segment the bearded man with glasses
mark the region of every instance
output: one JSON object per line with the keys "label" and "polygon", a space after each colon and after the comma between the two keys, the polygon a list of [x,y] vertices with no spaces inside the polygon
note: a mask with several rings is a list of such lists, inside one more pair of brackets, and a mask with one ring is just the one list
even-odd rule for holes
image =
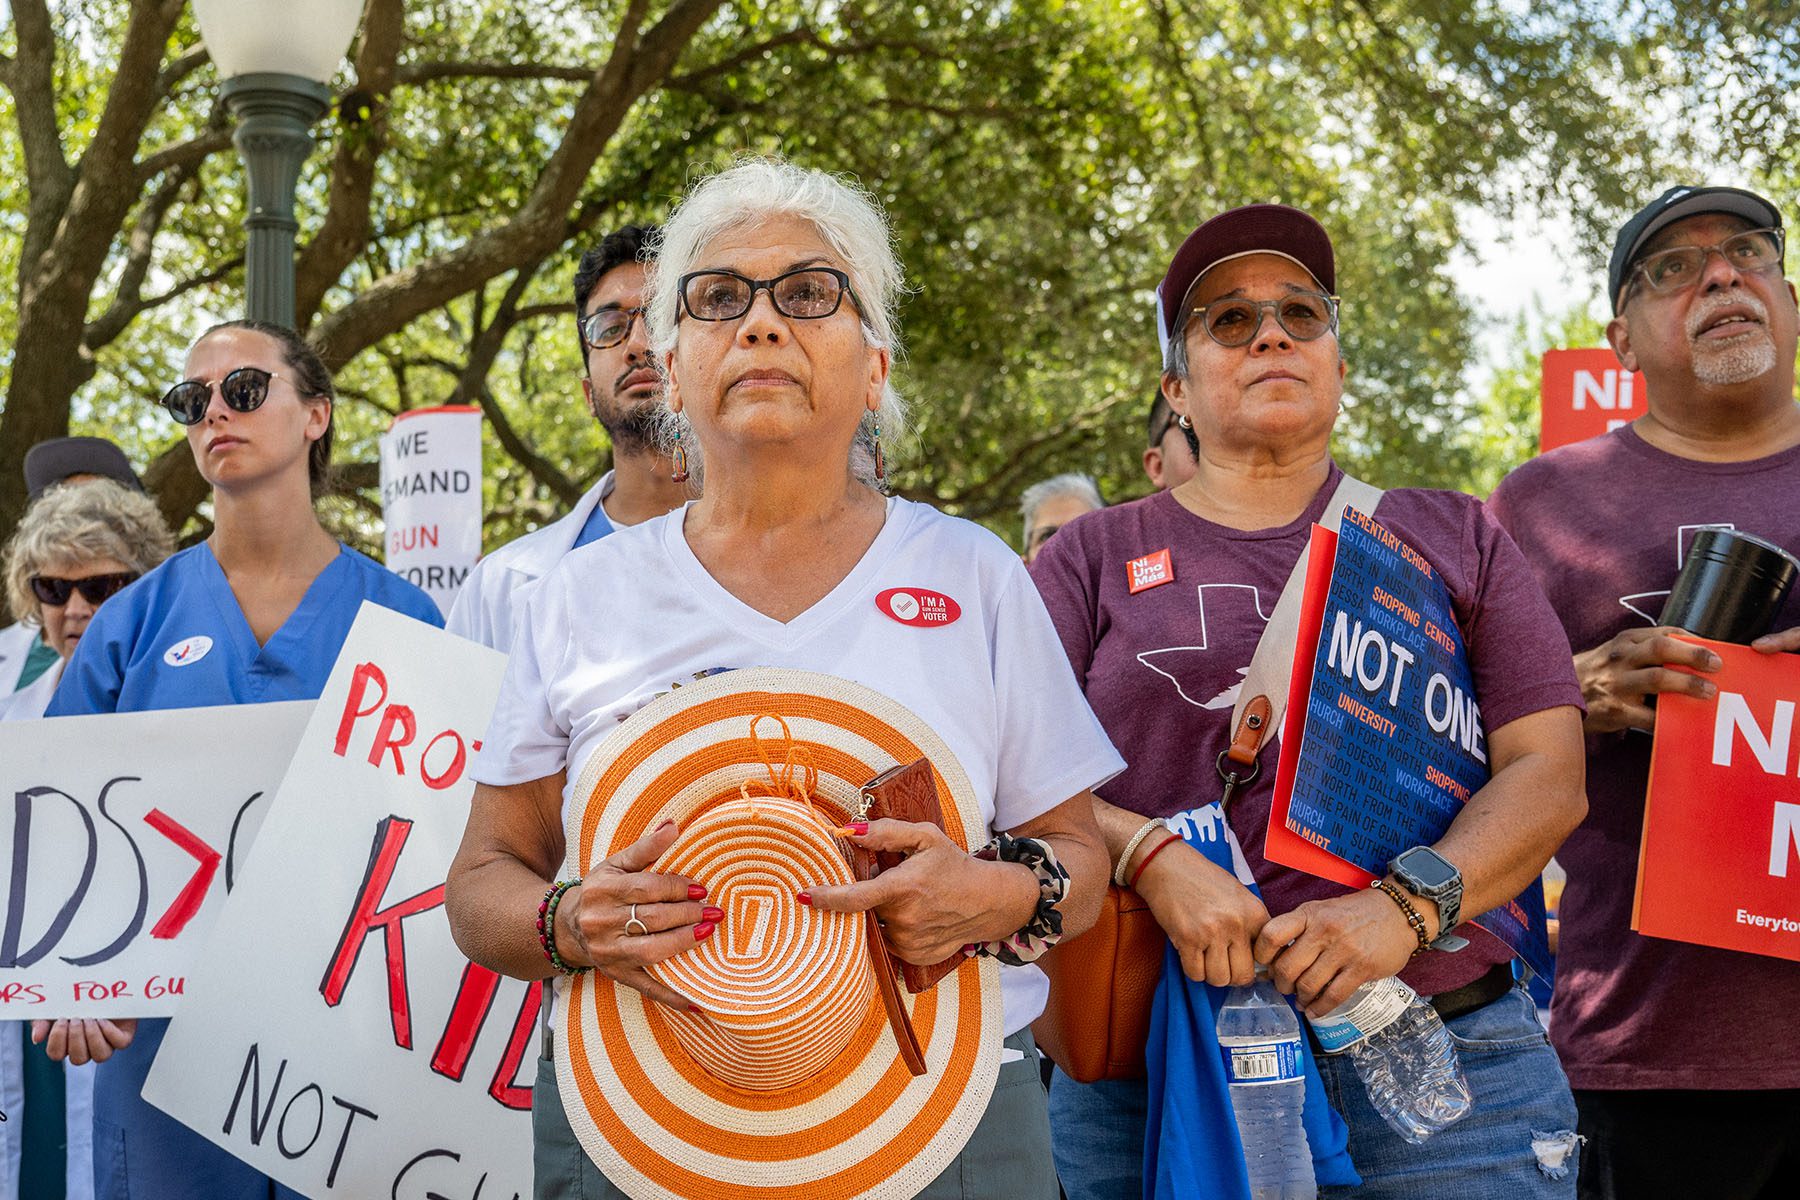
{"label": "bearded man with glasses", "polygon": [[522,589],[535,582],[572,550],[591,543],[621,527],[635,525],[681,506],[691,495],[685,479],[679,479],[655,439],[663,381],[651,355],[642,311],[645,275],[659,231],[655,226],[626,225],[611,233],[581,257],[574,280],[574,319],[583,356],[582,390],[588,410],[606,431],[612,449],[612,465],[563,518],[490,553],[471,571],[448,617],[449,631],[504,651],[509,649],[513,615]]}
{"label": "bearded man with glasses", "polygon": [[[1570,878],[1562,899],[1558,976],[1551,1027],[1581,1110],[1581,1196],[1750,1198],[1800,1194],[1800,1040],[1789,1035],[1800,1007],[1800,963],[1643,936],[1632,931],[1633,895],[1658,692],[1716,695],[1706,674],[1721,665],[1711,652],[1672,639],[1655,621],[1696,531],[1724,526],[1800,551],[1800,410],[1794,403],[1796,346],[1800,328],[1794,285],[1783,279],[1784,239],[1780,211],[1763,197],[1739,189],[1676,187],[1664,193],[1622,227],[1610,260],[1608,338],[1623,368],[1646,374],[1648,412],[1629,425],[1528,462],[1505,479],[1488,503],[1531,561],[1568,632],[1586,703],[1588,817],[1557,855]],[[1760,652],[1800,651],[1800,599],[1790,599]]]}

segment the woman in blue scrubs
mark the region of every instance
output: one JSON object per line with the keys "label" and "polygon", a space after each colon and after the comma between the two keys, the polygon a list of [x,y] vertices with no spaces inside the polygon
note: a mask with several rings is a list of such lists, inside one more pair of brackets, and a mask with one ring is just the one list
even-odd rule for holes
{"label": "woman in blue scrubs", "polygon": [[[197,466],[214,491],[214,531],[204,542],[179,553],[107,602],[83,635],[45,714],[54,717],[318,698],[362,601],[369,600],[441,628],[443,618],[425,593],[325,532],[311,504],[328,475],[335,391],[329,372],[306,342],[280,327],[245,321],[215,326],[189,350],[184,380],[165,395],[163,404],[184,426]],[[294,1195],[142,1100],[141,1089],[168,1022],[148,1020],[42,1022],[51,1057],[100,1061],[95,1080],[95,1182],[101,1200],[257,1200]]]}

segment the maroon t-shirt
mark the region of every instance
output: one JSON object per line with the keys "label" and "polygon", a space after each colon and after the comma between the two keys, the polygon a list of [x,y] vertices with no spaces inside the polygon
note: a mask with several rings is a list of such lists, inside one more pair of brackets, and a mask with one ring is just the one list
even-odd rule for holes
{"label": "maroon t-shirt", "polygon": [[[1214,763],[1228,744],[1230,715],[1262,629],[1342,474],[1336,467],[1304,515],[1284,527],[1238,531],[1203,519],[1165,493],[1082,516],[1061,529],[1039,554],[1031,569],[1090,704],[1129,765],[1097,792],[1105,801],[1147,816],[1174,816],[1218,801],[1222,785]],[[1468,651],[1481,712],[1489,731],[1542,709],[1581,703],[1566,638],[1518,550],[1474,498],[1458,493],[1409,489],[1385,492],[1374,517],[1426,557],[1448,588]],[[1256,780],[1232,799],[1229,820],[1271,914],[1283,914],[1305,901],[1346,894],[1346,887],[1265,861],[1263,854],[1278,746],[1270,739]],[[1422,955],[1402,975],[1415,988],[1428,995],[1467,984],[1507,957],[1504,947],[1484,933],[1465,951]],[[1132,594],[1130,563],[1168,550],[1173,580]]]}
{"label": "maroon t-shirt", "polygon": [[[1800,1039],[1787,1035],[1800,1017],[1800,963],[1641,936],[1630,929],[1652,738],[1635,730],[1588,738],[1588,817],[1556,855],[1567,874],[1551,1032],[1573,1086],[1588,1089],[1760,1089],[1800,1087]],[[1654,449],[1628,426],[1527,462],[1505,479],[1488,504],[1530,561],[1576,649],[1590,650],[1629,628],[1654,625],[1695,532],[1710,527],[1734,528],[1800,550],[1800,447],[1747,463],[1698,463]],[[1776,627],[1800,625],[1800,593],[1791,597]]]}

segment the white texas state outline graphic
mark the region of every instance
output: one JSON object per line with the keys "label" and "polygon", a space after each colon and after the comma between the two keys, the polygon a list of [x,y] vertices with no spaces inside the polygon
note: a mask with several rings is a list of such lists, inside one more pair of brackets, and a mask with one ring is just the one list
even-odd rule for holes
{"label": "white texas state outline graphic", "polygon": [[[1659,624],[1664,601],[1671,593],[1671,589],[1666,589],[1627,594],[1618,598],[1619,604],[1652,626]],[[1675,541],[1676,570],[1678,574],[1684,563],[1686,552],[1691,541],[1691,535],[1706,530],[1736,530],[1735,524],[1729,522],[1681,524],[1676,528]]]}
{"label": "white texas state outline graphic", "polygon": [[1192,656],[1209,650],[1208,618],[1206,593],[1210,589],[1216,591],[1248,592],[1252,609],[1265,624],[1272,614],[1263,611],[1259,589],[1253,584],[1202,584],[1195,587],[1200,614],[1201,636],[1199,645],[1170,647],[1141,652],[1136,656],[1141,663],[1173,684],[1183,700],[1197,707],[1210,710],[1231,710],[1236,704],[1243,676],[1248,675],[1248,663],[1238,669],[1239,681],[1210,698],[1199,698],[1190,694],[1184,681],[1184,665],[1192,660]]}

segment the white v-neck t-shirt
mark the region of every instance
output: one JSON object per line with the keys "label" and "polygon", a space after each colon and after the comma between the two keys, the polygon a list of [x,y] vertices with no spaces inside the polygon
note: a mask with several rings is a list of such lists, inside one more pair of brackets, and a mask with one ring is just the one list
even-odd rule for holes
{"label": "white v-neck t-shirt", "polygon": [[[988,530],[914,502],[890,498],[883,528],[858,563],[830,593],[791,621],[779,622],[740,602],[705,570],[686,542],[684,508],[572,551],[543,579],[516,619],[506,680],[472,774],[487,785],[519,784],[566,771],[565,816],[576,780],[594,749],[620,722],[670,688],[727,669],[760,666],[806,669],[850,679],[890,696],[926,721],[944,740],[967,772],[991,830],[1013,829],[1120,772],[1124,763],[1087,705],[1038,593],[1018,557]],[[1037,967],[1003,968],[1006,1032],[1016,1032],[1041,1013],[1049,985]],[[921,607],[937,607],[934,595],[955,602],[955,620],[920,621]]]}

